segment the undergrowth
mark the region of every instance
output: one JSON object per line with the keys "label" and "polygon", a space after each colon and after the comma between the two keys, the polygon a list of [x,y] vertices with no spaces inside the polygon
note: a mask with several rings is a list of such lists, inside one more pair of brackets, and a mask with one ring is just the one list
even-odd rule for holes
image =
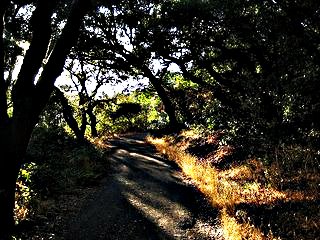
{"label": "undergrowth", "polygon": [[[288,146],[280,148],[272,155],[273,159],[258,159],[252,156],[240,161],[230,162],[230,157],[233,153],[231,146],[219,145],[219,140],[216,135],[204,137],[189,131],[185,131],[180,136],[159,138],[148,137],[148,141],[156,146],[157,150],[178,164],[186,176],[191,179],[198,188],[202,191],[215,207],[220,210],[220,220],[225,240],[250,239],[317,239],[320,234],[319,228],[320,222],[318,205],[319,201],[319,188],[320,184],[319,167],[317,159],[317,153],[309,149],[293,146]],[[203,137],[208,144],[215,144],[212,152],[200,157],[188,153],[188,149],[195,149],[193,142],[202,143]],[[228,163],[224,168],[220,166],[225,158]]]}
{"label": "undergrowth", "polygon": [[32,139],[29,145],[26,161],[21,168],[16,186],[16,197],[15,218],[17,226],[28,225],[27,222],[43,221],[49,218],[50,211],[55,211],[55,203],[59,200],[59,196],[71,193],[80,188],[84,188],[95,184],[100,180],[108,166],[105,155],[107,154],[105,146],[99,145],[94,139],[84,142],[77,142],[63,131],[49,129],[39,128],[34,131]]}

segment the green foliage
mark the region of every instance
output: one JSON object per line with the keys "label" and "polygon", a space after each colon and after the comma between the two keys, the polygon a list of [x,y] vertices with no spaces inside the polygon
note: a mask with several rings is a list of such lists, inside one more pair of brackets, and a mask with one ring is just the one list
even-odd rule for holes
{"label": "green foliage", "polygon": [[76,142],[74,138],[70,136],[60,128],[53,128],[37,127],[34,131],[28,149],[27,159],[29,162],[24,164],[21,168],[17,182],[16,201],[16,221],[18,222],[32,216],[37,213],[38,205],[43,199],[54,198],[62,194],[80,186],[86,186],[94,184],[103,176],[108,168],[106,160],[106,154],[105,150],[98,148],[89,142],[81,143]]}
{"label": "green foliage", "polygon": [[[161,109],[161,102],[159,98],[156,93],[147,89],[142,90],[138,90],[134,91],[129,94],[119,94],[115,97],[113,101],[106,105],[102,108],[97,108],[96,113],[99,120],[98,127],[99,132],[116,133],[130,131],[147,131],[152,129],[164,127],[167,123],[167,117],[165,113],[161,112],[160,107]],[[112,117],[122,103],[128,103],[139,104],[141,107],[141,112],[137,114],[129,116],[123,115],[113,119]]]}
{"label": "green foliage", "polygon": [[[57,131],[62,131],[66,124],[63,118],[62,110],[62,106],[58,103],[54,97],[51,97],[48,102],[44,110],[41,115],[39,120],[38,125],[41,128],[52,129],[56,128]],[[37,129],[34,131],[38,131]]]}
{"label": "green foliage", "polygon": [[195,91],[198,89],[199,85],[195,83],[190,80],[183,77],[183,75],[176,73],[170,73],[170,72],[166,74],[164,79],[163,81],[166,86],[175,90],[185,90],[192,89]]}
{"label": "green foliage", "polygon": [[[247,150],[261,153],[269,151],[271,146],[291,142],[300,143],[317,142],[311,133],[319,132],[319,121],[315,120],[319,113],[319,95],[313,92],[319,84],[318,78],[319,70],[317,60],[320,56],[317,41],[319,33],[318,29],[319,15],[316,11],[318,4],[314,1],[303,2],[291,1],[280,2],[264,1],[250,1],[240,0],[230,2],[212,1],[200,1],[192,3],[188,1],[177,1],[165,4],[158,11],[158,20],[154,22],[150,21],[148,27],[152,29],[147,33],[141,30],[138,34],[142,34],[147,44],[156,52],[164,58],[172,61],[178,65],[184,78],[200,84],[198,88],[184,88],[180,92],[175,84],[178,79],[168,81],[168,87],[172,89],[171,99],[175,99],[180,116],[188,125],[200,124],[209,129],[223,129],[230,134],[229,140]],[[202,102],[198,94],[206,90],[212,95]],[[159,44],[159,39],[168,39]]]}
{"label": "green foliage", "polygon": [[[102,79],[113,82],[119,82],[130,77],[144,76],[146,68],[152,69],[154,61],[161,61],[161,69],[155,75],[174,105],[178,121],[189,127],[196,126],[210,131],[225,130],[225,142],[239,145],[242,149],[263,154],[269,150],[271,146],[293,141],[298,144],[313,142],[316,146],[319,133],[319,96],[317,92],[319,69],[318,28],[319,16],[315,9],[319,5],[313,0],[305,2],[289,1],[282,2],[237,0],[233,1],[151,1],[146,4],[138,1],[113,3],[99,8],[95,16],[87,16],[79,43],[70,55],[70,59],[80,61],[83,66],[81,70],[71,71],[78,84],[79,98],[69,99],[78,125],[82,124],[84,109],[88,109],[89,103],[95,100],[84,91],[84,81]],[[144,90],[124,94],[120,94],[111,101],[94,107],[94,114],[98,117],[97,129],[100,134],[164,127],[168,123],[168,118],[155,92]],[[135,103],[142,106],[142,112],[134,116],[125,116],[115,119],[111,117],[119,108],[122,103]],[[172,62],[181,69],[176,73],[165,72]],[[52,110],[52,121],[60,114]],[[124,44],[122,37],[127,38],[130,48]],[[79,52],[87,53],[90,58],[86,59],[82,56]],[[97,35],[93,29],[101,29],[101,34]],[[103,77],[109,74],[114,77]],[[87,125],[86,133],[90,132]],[[67,64],[70,71],[72,66]]]}
{"label": "green foliage", "polygon": [[73,187],[77,182],[82,181],[85,185],[85,179],[100,175],[105,168],[103,160],[103,152],[89,143],[78,143],[64,132],[58,131],[51,129],[37,128],[29,145],[29,155],[33,161],[37,164],[37,168],[35,169],[31,179],[33,188],[38,192],[45,195],[50,195],[60,191],[64,191]]}
{"label": "green foliage", "polygon": [[26,163],[22,165],[18,176],[16,187],[15,211],[15,219],[16,223],[18,223],[22,220],[26,219],[30,214],[30,208],[32,208],[33,200],[36,196],[36,194],[32,188],[31,187],[32,181],[32,177],[37,167],[36,163],[30,162],[32,163]]}

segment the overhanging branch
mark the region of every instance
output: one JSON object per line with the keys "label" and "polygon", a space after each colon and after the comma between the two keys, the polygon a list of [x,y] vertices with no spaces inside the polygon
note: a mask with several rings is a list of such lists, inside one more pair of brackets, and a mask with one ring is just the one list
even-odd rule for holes
{"label": "overhanging branch", "polygon": [[71,10],[65,26],[60,37],[57,41],[54,47],[47,63],[44,68],[40,78],[36,86],[35,101],[39,103],[38,108],[38,112],[42,109],[48,100],[54,88],[54,83],[57,77],[62,73],[66,58],[69,52],[76,42],[79,34],[79,30],[84,16],[89,9],[91,3],[86,0],[74,0],[72,4]]}
{"label": "overhanging branch", "polygon": [[42,62],[45,57],[51,36],[51,17],[53,13],[54,8],[56,4],[56,1],[38,1],[38,4],[31,18],[30,23],[33,34],[29,49],[27,51],[22,64],[13,92],[13,99],[14,105],[21,103],[22,105],[26,101],[25,97],[33,95],[35,77],[41,67]]}

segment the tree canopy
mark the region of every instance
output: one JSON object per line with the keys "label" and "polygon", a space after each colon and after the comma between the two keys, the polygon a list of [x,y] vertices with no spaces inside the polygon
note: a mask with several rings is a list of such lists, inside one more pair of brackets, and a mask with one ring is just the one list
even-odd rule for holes
{"label": "tree canopy", "polygon": [[[1,163],[2,168],[7,170],[10,177],[0,176],[0,234],[6,234],[13,224],[13,216],[15,181],[32,133],[46,105],[53,93],[60,103],[66,120],[78,139],[83,138],[88,124],[92,135],[98,136],[99,132],[96,127],[99,121],[98,117],[102,104],[112,102],[107,96],[97,97],[98,89],[108,83],[120,83],[126,80],[147,78],[153,95],[160,98],[168,120],[169,129],[177,131],[192,125],[201,126],[209,131],[218,130],[227,131],[243,150],[267,151],[268,146],[292,142],[303,144],[311,143],[318,148],[320,106],[319,102],[320,18],[320,6],[318,0],[261,0],[257,1],[237,0],[230,1],[212,0],[193,1],[189,0],[152,0],[116,1],[56,0],[52,1],[38,0],[2,0],[0,8],[1,17],[0,30],[2,38],[0,42],[0,148],[4,158]],[[55,88],[55,82],[63,70],[69,71],[78,95],[78,108],[82,117],[80,123],[66,98],[68,87]],[[135,113],[141,112],[140,102],[120,103],[120,106],[137,106]],[[96,87],[90,93],[87,88],[90,82]],[[113,113],[122,112],[121,107]]]}

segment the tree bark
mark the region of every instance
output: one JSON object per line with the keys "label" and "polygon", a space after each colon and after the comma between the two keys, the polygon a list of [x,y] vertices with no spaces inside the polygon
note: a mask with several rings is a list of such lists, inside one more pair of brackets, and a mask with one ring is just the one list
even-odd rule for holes
{"label": "tree bark", "polygon": [[3,36],[4,28],[4,16],[7,6],[9,2],[5,0],[0,2],[0,76],[0,143],[0,151],[3,157],[11,157],[10,161],[6,159],[2,159],[0,164],[2,171],[0,175],[0,239],[9,239],[9,233],[12,231],[14,224],[13,212],[14,208],[15,188],[16,180],[18,173],[17,168],[19,168],[14,165],[16,161],[12,155],[10,149],[7,147],[14,146],[8,143],[10,139],[8,139],[10,127],[11,122],[7,113],[7,90],[4,75],[5,64],[4,61],[4,53],[5,53]]}
{"label": "tree bark", "polygon": [[76,43],[78,36],[83,17],[87,11],[90,6],[91,1],[83,0],[74,0],[72,5],[73,5],[66,24],[50,55],[49,59],[47,63],[44,67],[41,75],[35,89],[36,93],[35,98],[36,102],[39,102],[37,110],[39,114],[45,106],[54,88],[54,84],[57,77],[62,73],[66,57],[71,49]]}
{"label": "tree bark", "polygon": [[2,173],[0,176],[0,240],[9,239],[9,234],[13,231],[14,223],[14,217],[15,194],[16,180],[18,176],[19,167],[14,164],[5,164],[0,167],[6,168],[6,174]]}

